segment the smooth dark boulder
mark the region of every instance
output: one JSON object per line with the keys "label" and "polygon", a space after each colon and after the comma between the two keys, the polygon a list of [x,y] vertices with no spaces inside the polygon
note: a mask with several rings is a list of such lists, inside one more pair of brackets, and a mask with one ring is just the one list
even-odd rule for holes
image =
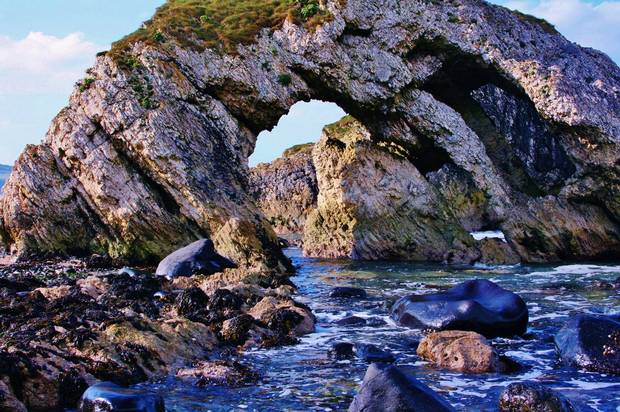
{"label": "smooth dark boulder", "polygon": [[595,372],[614,374],[620,374],[620,322],[615,318],[597,315],[579,315],[570,318],[564,326],[555,336],[555,343],[563,362],[567,365]]}
{"label": "smooth dark boulder", "polygon": [[78,408],[78,412],[165,412],[165,407],[163,399],[159,396],[136,390],[124,388],[112,383],[106,382],[102,382],[94,385],[87,389],[82,396]]}
{"label": "smooth dark boulder", "polygon": [[349,287],[335,287],[330,293],[330,297],[335,298],[355,298],[362,299],[367,297],[367,294],[365,290],[359,288]]}
{"label": "smooth dark boulder", "polygon": [[228,259],[221,256],[216,252],[212,241],[208,239],[202,239],[191,244],[172,253],[162,260],[157,267],[156,274],[162,276],[176,277],[179,276],[190,276],[198,274],[210,275],[222,271],[227,268],[234,268],[235,264]]}
{"label": "smooth dark boulder", "polygon": [[349,408],[348,412],[369,412],[373,411],[392,412],[445,412],[454,410],[445,400],[428,387],[417,380],[407,368],[381,364],[371,364],[368,369],[361,386]]}
{"label": "smooth dark boulder", "polygon": [[393,354],[380,348],[375,345],[371,344],[360,343],[355,345],[355,352],[358,357],[364,361],[370,363],[392,363],[396,360]]}
{"label": "smooth dark boulder", "polygon": [[504,289],[489,280],[471,280],[458,285],[443,292],[426,295],[412,295],[404,297],[397,301],[392,308],[392,318],[401,325],[421,329],[474,331],[483,335],[488,338],[501,337],[511,337],[517,335],[523,335],[526,331],[528,319],[528,310],[524,300],[514,293]]}
{"label": "smooth dark boulder", "polygon": [[568,400],[555,392],[538,384],[528,383],[512,383],[500,394],[499,407],[499,412],[520,412],[524,411],[533,412],[574,412],[575,410]]}

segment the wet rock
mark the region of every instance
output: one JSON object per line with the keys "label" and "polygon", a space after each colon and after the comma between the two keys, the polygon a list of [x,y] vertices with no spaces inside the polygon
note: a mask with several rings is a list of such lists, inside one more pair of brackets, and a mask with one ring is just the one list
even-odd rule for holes
{"label": "wet rock", "polygon": [[501,358],[485,338],[481,335],[474,332],[452,331],[444,331],[428,334],[421,342],[417,349],[417,354],[421,357],[442,368],[465,373],[483,373],[508,371],[510,366],[503,363]]}
{"label": "wet rock", "polygon": [[568,365],[594,372],[614,374],[620,374],[620,321],[604,316],[588,315],[571,316],[564,326],[555,336],[555,343],[563,362]]}
{"label": "wet rock", "polygon": [[365,326],[367,322],[365,318],[363,318],[356,316],[351,316],[343,318],[337,321],[336,322],[337,325],[342,326]]}
{"label": "wet rock", "polygon": [[249,331],[255,322],[253,317],[247,314],[243,314],[223,322],[220,333],[221,339],[225,342],[230,344],[241,345],[247,340]]}
{"label": "wet rock", "polygon": [[354,298],[363,299],[367,297],[367,294],[365,290],[359,288],[349,287],[335,287],[330,293],[330,297],[335,298]]}
{"label": "wet rock", "polygon": [[528,311],[525,302],[517,295],[487,280],[471,280],[458,285],[444,292],[426,295],[412,295],[399,299],[392,308],[392,316],[400,325],[416,328],[442,330],[461,330],[477,332],[489,338],[501,336],[510,337],[517,335],[523,335],[526,331],[528,319]]}
{"label": "wet rock", "polygon": [[165,412],[164,400],[161,397],[141,391],[137,390],[123,388],[110,382],[105,382],[96,384],[87,389],[83,395],[78,408],[78,412],[122,412],[126,411],[137,412]]}
{"label": "wet rock", "polygon": [[596,281],[592,286],[593,289],[604,290],[615,290],[620,289],[620,277],[612,281],[608,282],[604,281]]}
{"label": "wet rock", "polygon": [[500,394],[499,407],[500,412],[520,412],[524,411],[533,412],[574,412],[575,410],[568,400],[553,391],[538,384],[530,383],[512,383]]}
{"label": "wet rock", "polygon": [[211,295],[208,307],[212,311],[235,310],[240,309],[243,304],[243,298],[239,295],[227,289],[218,289]]}
{"label": "wet rock", "polygon": [[348,410],[350,412],[382,411],[387,412],[450,412],[454,410],[449,404],[431,389],[417,380],[410,371],[405,368],[382,364],[371,364],[368,369],[361,386]]}
{"label": "wet rock", "polygon": [[266,296],[252,308],[247,312],[255,319],[266,325],[271,329],[279,333],[291,334],[293,336],[300,336],[314,332],[315,324],[315,319],[311,312],[308,308],[296,304],[291,299],[285,298],[278,298],[271,296]]}
{"label": "wet rock", "polygon": [[59,404],[65,408],[74,408],[78,403],[82,395],[88,388],[88,384],[85,378],[81,375],[79,371],[75,369],[70,369],[60,374],[59,379],[59,387],[58,391],[59,397]]}
{"label": "wet rock", "polygon": [[195,385],[200,386],[216,385],[241,386],[256,383],[259,378],[259,374],[249,367],[239,362],[233,361],[202,361],[190,368],[180,369],[176,375],[179,379],[192,381]]}
{"label": "wet rock", "polygon": [[8,386],[0,379],[0,412],[27,412],[26,408],[22,402],[18,400]]}
{"label": "wet rock", "polygon": [[355,345],[355,352],[357,356],[364,361],[370,363],[393,363],[396,359],[393,354],[378,347],[376,345],[363,343],[359,343]]}
{"label": "wet rock", "polygon": [[341,360],[350,359],[355,356],[354,351],[354,344],[347,342],[340,342],[333,344],[330,350],[330,354],[337,360]]}
{"label": "wet rock", "polygon": [[190,276],[198,274],[210,275],[214,273],[221,272],[227,268],[235,268],[234,263],[218,254],[215,249],[213,242],[208,239],[202,239],[176,251],[169,255],[160,262],[157,268],[156,274],[160,276],[167,276],[171,277],[182,276]]}
{"label": "wet rock", "polygon": [[192,287],[182,291],[177,297],[175,301],[175,306],[179,315],[185,316],[194,314],[198,312],[202,312],[206,310],[209,303],[209,298],[200,288]]}

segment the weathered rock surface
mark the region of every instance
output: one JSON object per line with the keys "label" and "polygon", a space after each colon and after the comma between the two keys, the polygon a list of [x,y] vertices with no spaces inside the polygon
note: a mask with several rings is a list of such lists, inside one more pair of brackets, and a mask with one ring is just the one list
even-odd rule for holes
{"label": "weathered rock surface", "polygon": [[500,372],[506,371],[506,367],[495,350],[483,336],[475,332],[455,331],[444,331],[428,334],[420,343],[416,353],[421,357],[441,368],[467,373],[477,373]]}
{"label": "weathered rock surface", "polygon": [[[388,163],[386,188],[393,187],[405,211],[414,210],[418,217],[425,201],[429,210],[410,242],[418,247],[396,248],[393,257],[444,258],[455,247],[461,254],[460,225],[502,229],[518,254],[527,262],[612,257],[620,255],[620,148],[620,70],[605,54],[570,43],[548,25],[479,0],[444,2],[351,0],[326,2],[328,17],[315,29],[291,20],[261,32],[257,40],[214,50],[211,43],[192,37],[192,27],[157,26],[157,17],[145,27],[163,30],[158,38],[139,41],[139,34],[125,40],[126,48],[102,56],[74,92],[67,107],[54,120],[41,146],[29,146],[18,160],[0,201],[0,232],[6,246],[15,254],[98,252],[141,260],[158,259],[198,238],[211,238],[218,253],[241,266],[287,269],[288,263],[279,251],[276,236],[249,194],[247,161],[259,132],[273,127],[295,102],[316,98],[335,102],[362,122],[370,132],[367,145],[388,148],[401,154]],[[332,251],[356,257],[388,257],[391,244],[376,251],[371,229],[366,239],[347,240],[355,227],[340,225]],[[473,188],[460,201],[464,209],[452,212],[459,225],[445,219],[444,211],[453,209],[448,189],[434,190],[431,175],[448,165],[456,172],[458,184]],[[335,198],[334,216],[322,216],[332,228],[353,218],[349,201]],[[410,172],[411,181],[395,185],[391,167]],[[448,237],[435,238],[437,227],[450,228]],[[380,176],[373,167],[368,173],[374,180]],[[403,193],[416,194],[408,203]],[[329,240],[327,232],[313,237]],[[312,248],[327,255],[328,249]],[[444,202],[435,191],[446,194]]]}
{"label": "weathered rock surface", "polygon": [[562,359],[565,364],[595,372],[614,374],[620,374],[620,321],[605,316],[585,315],[572,316],[560,331],[555,335],[555,343]]}
{"label": "weathered rock surface", "polygon": [[162,260],[157,267],[156,274],[160,276],[168,276],[172,277],[181,276],[190,276],[198,274],[209,275],[214,273],[221,272],[225,269],[235,267],[234,263],[227,259],[217,254],[212,241],[208,239],[201,239],[172,253]]}
{"label": "weathered rock surface", "polygon": [[161,397],[135,390],[124,388],[110,382],[103,382],[91,386],[83,395],[77,412],[123,411],[142,412],[165,412],[165,407],[163,399]]}
{"label": "weathered rock surface", "polygon": [[306,255],[334,258],[346,257],[365,260],[388,259],[447,261],[458,263],[470,263],[479,257],[472,238],[458,223],[447,207],[443,206],[438,194],[410,161],[396,150],[391,151],[389,145],[373,142],[369,131],[360,123],[349,116],[325,128],[323,136],[313,151],[319,187],[318,209],[310,214],[306,225],[304,237],[304,251]]}
{"label": "weathered rock surface", "polygon": [[499,408],[500,412],[520,412],[524,411],[533,412],[574,412],[575,410],[568,400],[553,391],[538,384],[528,383],[512,383],[501,394],[499,402]]}
{"label": "weathered rock surface", "polygon": [[488,280],[471,280],[458,285],[443,292],[425,295],[412,295],[404,297],[397,301],[392,308],[392,316],[400,325],[424,329],[473,331],[481,334],[489,338],[498,337],[512,337],[518,335],[523,335],[526,331],[528,320],[528,310],[524,301],[517,295]]}
{"label": "weathered rock surface", "polygon": [[383,411],[388,412],[441,412],[454,410],[448,403],[428,387],[417,380],[405,368],[382,364],[370,364],[360,388],[349,408],[349,412]]}
{"label": "weathered rock surface", "polygon": [[250,170],[250,186],[252,194],[261,210],[269,221],[278,235],[287,238],[296,235],[301,237],[308,214],[316,208],[318,189],[312,155],[313,144],[307,144],[293,147],[285,151],[281,157],[268,164],[260,164]]}

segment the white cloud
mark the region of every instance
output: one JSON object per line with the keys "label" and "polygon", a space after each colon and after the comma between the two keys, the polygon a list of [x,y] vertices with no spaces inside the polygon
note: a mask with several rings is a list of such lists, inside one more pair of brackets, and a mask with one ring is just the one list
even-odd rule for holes
{"label": "white cloud", "polygon": [[569,39],[582,45],[598,49],[606,53],[618,63],[620,59],[620,1],[604,1],[596,4],[582,0],[510,0],[501,2],[507,7],[543,18],[554,24],[559,31]]}
{"label": "white cloud", "polygon": [[16,40],[6,36],[0,36],[0,93],[26,95],[30,94],[66,92],[71,90],[72,85],[83,76],[84,70],[93,64],[96,52],[102,48],[84,39],[82,33],[73,33],[61,38],[38,32],[31,32],[25,38]]}

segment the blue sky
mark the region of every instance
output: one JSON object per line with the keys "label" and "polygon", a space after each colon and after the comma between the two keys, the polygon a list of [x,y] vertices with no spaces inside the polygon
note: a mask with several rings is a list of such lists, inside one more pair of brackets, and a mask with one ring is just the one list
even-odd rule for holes
{"label": "blue sky", "polygon": [[[0,163],[12,164],[27,143],[40,143],[52,118],[66,103],[74,83],[83,77],[84,70],[91,65],[97,52],[109,48],[110,43],[137,28],[141,22],[149,18],[162,0],[0,0]],[[620,0],[497,0],[493,2],[545,18],[557,26],[560,31],[571,40],[603,50],[618,62],[620,58]],[[297,104],[273,132],[260,134],[256,151],[251,160],[252,164],[273,159],[289,146],[317,139],[324,124],[338,120],[344,114],[336,105],[313,102]]]}

